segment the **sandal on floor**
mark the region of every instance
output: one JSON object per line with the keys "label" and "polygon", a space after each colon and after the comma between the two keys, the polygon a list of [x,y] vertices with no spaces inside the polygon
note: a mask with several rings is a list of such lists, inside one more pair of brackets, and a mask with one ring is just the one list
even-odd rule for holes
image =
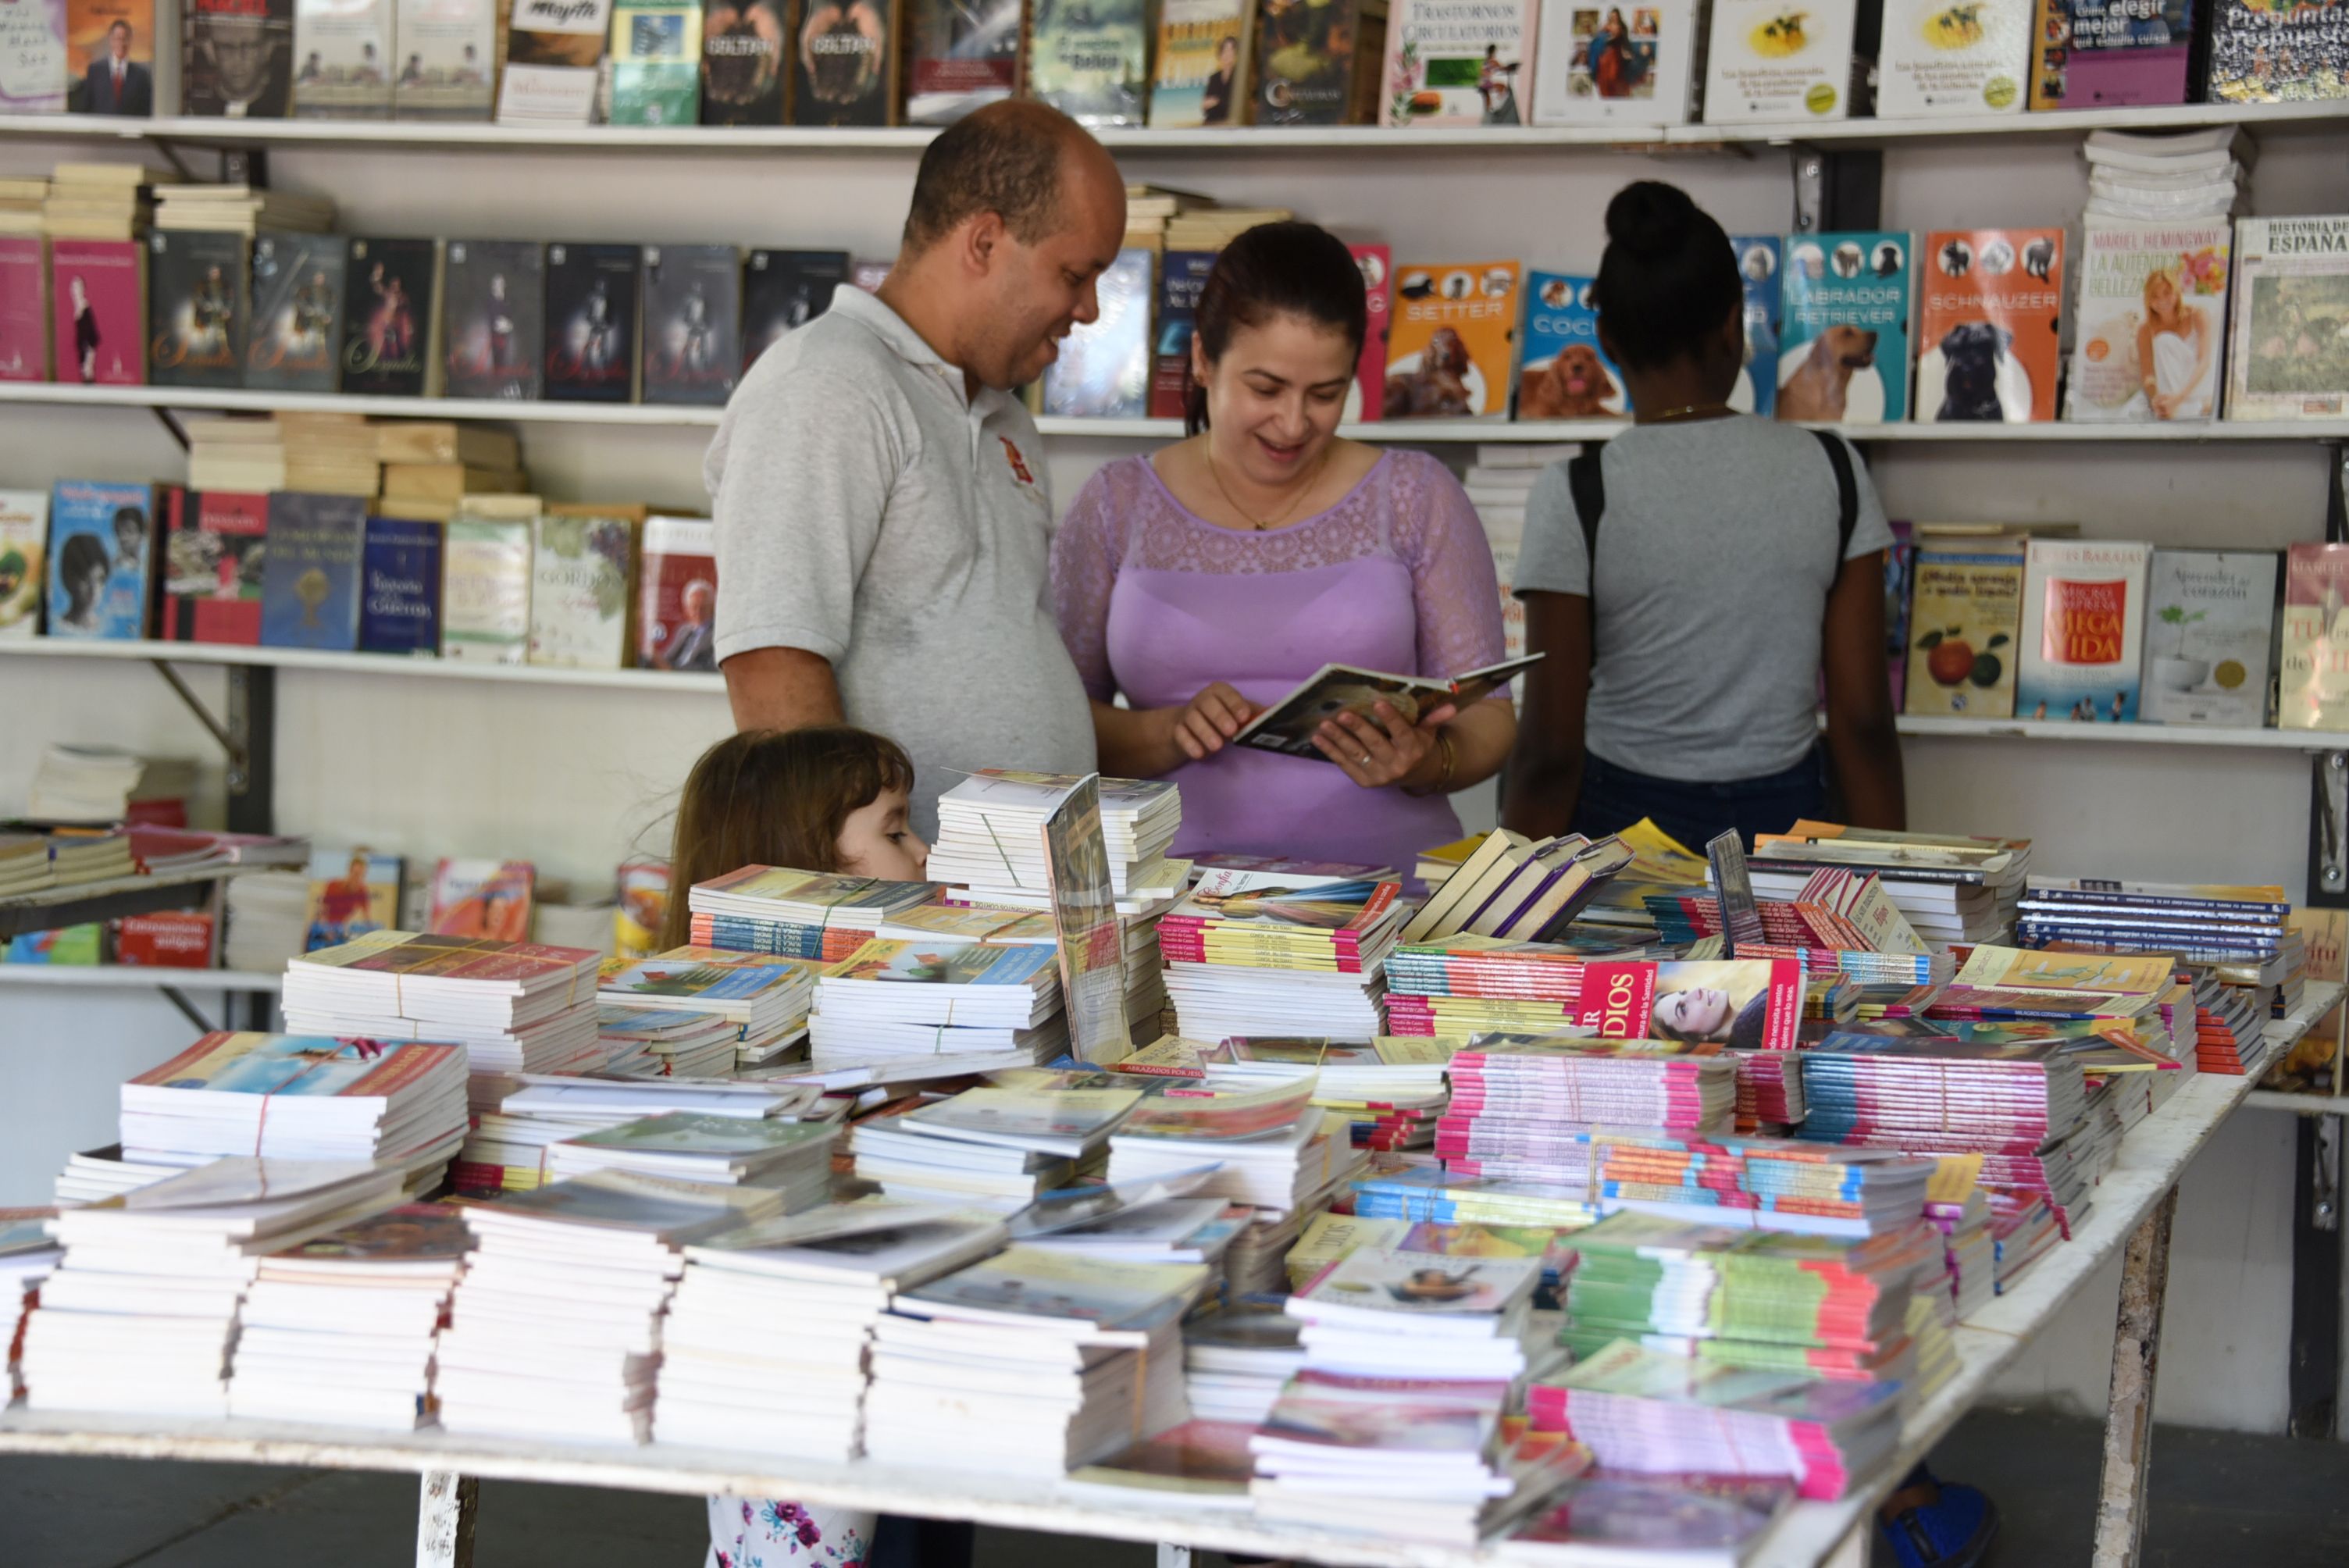
{"label": "sandal on floor", "polygon": [[1940,1483],[1921,1463],[1878,1512],[1878,1528],[1899,1568],[1978,1568],[1996,1535],[2000,1521],[1996,1504],[1978,1488],[1958,1483]]}

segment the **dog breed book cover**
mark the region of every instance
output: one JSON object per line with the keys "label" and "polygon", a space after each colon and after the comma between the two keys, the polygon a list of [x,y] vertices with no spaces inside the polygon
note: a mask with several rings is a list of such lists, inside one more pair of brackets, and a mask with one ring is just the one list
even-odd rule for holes
{"label": "dog breed book cover", "polygon": [[2066,285],[2063,232],[2050,229],[1940,232],[1925,235],[1920,247],[1923,302],[1914,417],[1920,422],[1963,421],[2019,423],[2054,420],[2061,352],[2060,310]]}
{"label": "dog breed book cover", "polygon": [[1592,277],[1533,271],[1526,278],[1525,321],[1520,346],[1522,368],[1516,417],[1521,419],[1591,419],[1625,417],[1630,413],[1627,383],[1599,346],[1597,313],[1591,303]]}
{"label": "dog breed book cover", "polygon": [[1778,366],[1776,417],[1788,421],[1861,424],[1907,420],[1912,311],[1912,235],[1903,232],[1867,232],[1789,236],[1784,245],[1781,344]]}
{"label": "dog breed book cover", "polygon": [[1733,236],[1730,242],[1737,262],[1744,298],[1744,363],[1729,402],[1733,410],[1772,417],[1775,406],[1780,343],[1782,242],[1776,236]]}
{"label": "dog breed book cover", "polygon": [[1396,269],[1382,412],[1385,418],[1501,416],[1508,409],[1516,356],[1520,265],[1513,260],[1472,263],[1404,264]]}

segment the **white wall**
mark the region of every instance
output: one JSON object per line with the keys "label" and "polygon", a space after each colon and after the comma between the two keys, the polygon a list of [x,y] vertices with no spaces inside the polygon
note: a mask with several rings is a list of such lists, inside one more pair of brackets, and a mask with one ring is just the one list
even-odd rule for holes
{"label": "white wall", "polygon": [[[521,854],[590,890],[637,844],[658,845],[665,801],[698,749],[727,728],[723,698],[285,673],[279,679],[278,812],[283,828],[409,853]],[[275,149],[270,156],[277,185],[338,200],[348,232],[823,245],[889,254],[916,160],[912,153],[609,154],[602,158]],[[1648,158],[1594,149],[1330,156],[1133,156],[1126,173],[1238,202],[1288,206],[1352,236],[1387,240],[1400,257],[1523,257],[1550,265],[1595,265],[1607,197],[1633,177],[1679,181],[1733,231],[1776,232],[1791,221],[1788,157],[1768,150]],[[1910,741],[1910,815],[1919,826],[2032,835],[2045,872],[2282,882],[2299,895],[2305,853],[2306,766],[2290,756],[2137,747]],[[2070,519],[2092,535],[2264,548],[2322,535],[2323,462],[2313,447],[1881,446],[1869,454],[1891,515],[1917,519]],[[2181,1206],[2159,1411],[2163,1418],[2276,1431],[2283,1419],[2292,1130],[2286,1119],[2247,1112],[2190,1172]],[[106,1140],[116,1080],[184,1044],[186,1026],[151,999],[81,1006],[0,991],[0,1204],[37,1201],[64,1150]],[[1886,225],[2058,224],[2077,214],[2085,182],[2070,144],[2053,139],[1898,148],[1887,156]],[[44,661],[6,670],[0,807],[20,799],[41,738],[81,738],[202,756],[206,740],[144,668]],[[544,494],[699,507],[701,432],[523,427],[527,461]],[[143,411],[0,411],[0,484],[45,484],[58,477],[183,478],[178,453]],[[2003,1386],[2013,1396],[2101,1406],[2115,1284],[2093,1287]],[[2315,123],[2271,135],[2254,181],[2259,212],[2349,211],[2338,133]],[[1129,443],[1061,439],[1049,453],[1052,481],[1064,502],[1089,471]],[[0,176],[101,153],[11,139],[0,146]]]}

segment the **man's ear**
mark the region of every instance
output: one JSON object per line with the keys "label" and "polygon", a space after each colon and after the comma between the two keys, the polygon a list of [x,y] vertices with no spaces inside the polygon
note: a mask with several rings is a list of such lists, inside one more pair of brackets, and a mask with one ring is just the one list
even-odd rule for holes
{"label": "man's ear", "polygon": [[957,229],[953,240],[958,260],[965,269],[975,275],[983,275],[993,270],[1009,239],[1009,232],[1001,214],[987,210],[968,219]]}

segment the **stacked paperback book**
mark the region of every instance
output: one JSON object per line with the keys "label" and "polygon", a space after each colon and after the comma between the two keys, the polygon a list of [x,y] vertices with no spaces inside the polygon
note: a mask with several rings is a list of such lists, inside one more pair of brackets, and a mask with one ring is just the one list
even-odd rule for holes
{"label": "stacked paperback book", "polygon": [[1195,1319],[1184,1326],[1184,1346],[1187,1396],[1192,1414],[1197,1418],[1257,1425],[1269,1413],[1288,1380],[1304,1368],[1304,1353],[1299,1343],[1300,1321],[1279,1310],[1229,1309]]}
{"label": "stacked paperback book", "polygon": [[0,1352],[0,1391],[12,1399],[21,1392],[17,1365],[24,1321],[36,1301],[38,1287],[63,1254],[48,1233],[48,1222],[57,1215],[54,1208],[0,1208],[0,1336],[5,1336],[5,1352]]}
{"label": "stacked paperback book", "polygon": [[1454,1094],[1438,1130],[1436,1148],[1452,1175],[1545,1183],[1588,1191],[1592,1181],[1591,1130],[1595,1127],[1652,1127],[1668,1131],[1726,1131],[1736,1095],[1736,1059],[1725,1054],[1695,1055],[1699,1047],[1662,1041],[1609,1042],[1500,1036],[1480,1038],[1453,1059]]}
{"label": "stacked paperback book", "polygon": [[31,1408],[126,1411],[220,1418],[227,1415],[229,1357],[243,1295],[257,1276],[262,1257],[396,1204],[399,1194],[398,1171],[362,1161],[232,1159],[217,1161],[123,1196],[62,1212],[48,1226],[66,1255],[41,1287],[41,1302],[26,1321],[21,1370]]}
{"label": "stacked paperback book", "polygon": [[437,1204],[410,1203],[265,1256],[243,1305],[228,1396],[230,1415],[236,1418],[315,1422],[394,1430],[413,1430],[429,1411],[433,1347],[471,1242],[460,1208]]}
{"label": "stacked paperback book", "polygon": [[1892,1150],[1768,1139],[1672,1139],[1629,1132],[1600,1132],[1591,1139],[1591,1160],[1596,1194],[1605,1204],[1707,1224],[1859,1237],[1911,1225],[1920,1214],[1934,1168],[1930,1161],[1905,1158]]}
{"label": "stacked paperback book", "polygon": [[762,953],[833,963],[847,957],[876,933],[885,917],[935,900],[945,891],[935,882],[903,882],[752,865],[693,886],[688,893],[691,941],[696,946]]}
{"label": "stacked paperback book", "polygon": [[597,995],[602,1008],[698,1013],[735,1026],[734,1058],[741,1066],[755,1066],[778,1058],[805,1034],[822,965],[814,961],[688,945],[638,961],[609,960],[603,965]]}
{"label": "stacked paperback book", "polygon": [[1465,934],[1537,942],[1565,929],[1632,860],[1630,851],[1611,836],[1593,842],[1576,833],[1534,841],[1503,829],[1485,835],[1454,869],[1433,887],[1403,932],[1403,940],[1417,943]]}
{"label": "stacked paperback book", "polygon": [[1385,965],[1390,1026],[1399,1036],[1462,1036],[1492,1032],[1562,1033],[1576,1027],[1586,954],[1573,947],[1463,934],[1429,942],[1402,944],[1390,954]]}
{"label": "stacked paperback book", "polygon": [[2147,136],[2107,129],[2089,132],[2083,149],[2089,170],[2090,192],[2085,211],[2091,220],[2120,224],[2163,225],[2224,223],[2249,198],[2247,165],[2252,160],[2256,145],[2235,126]]}
{"label": "stacked paperback book", "polygon": [[233,1154],[288,1159],[381,1161],[407,1173],[417,1191],[430,1186],[461,1146],[467,1129],[466,1053],[462,1047],[238,1032],[215,1032],[203,1037],[179,1056],[122,1085],[119,1123],[122,1159],[133,1163],[187,1167]]}
{"label": "stacked paperback book", "polygon": [[287,964],[282,1002],[287,1028],[295,1032],[370,1039],[440,1041],[463,1045],[474,1072],[556,1072],[586,1070],[601,1064],[595,1003],[599,954],[587,950],[382,930],[298,957]]}
{"label": "stacked paperback book", "polygon": [[450,1174],[453,1184],[468,1196],[531,1190],[549,1179],[552,1147],[564,1140],[675,1113],[700,1118],[796,1119],[819,1115],[814,1086],[760,1081],[698,1081],[667,1078],[576,1078],[555,1076],[509,1078],[477,1075],[469,1083],[474,1123]]}
{"label": "stacked paperback book", "polygon": [[742,1228],[685,1250],[685,1265],[664,1325],[655,1431],[662,1441],[832,1460],[852,1460],[862,1450],[867,1348],[874,1326],[895,1295],[974,1263],[1003,1243],[1004,1226],[992,1215],[870,1199]]}
{"label": "stacked paperback book", "polygon": [[811,1026],[812,1063],[819,1070],[926,1057],[955,1058],[959,1071],[1040,1066],[1061,1055],[1068,1042],[1055,953],[1048,947],[875,940],[822,973]]}
{"label": "stacked paperback book", "polygon": [[601,1056],[600,1073],[607,1077],[708,1078],[725,1078],[742,1065],[740,1025],[706,1010],[654,1008],[599,1003],[596,1012],[596,1038]]}
{"label": "stacked paperback book", "polygon": [[1384,1034],[1380,969],[1409,910],[1396,883],[1361,882],[1290,888],[1264,874],[1211,871],[1158,923],[1159,944],[1167,965],[1166,984],[1184,1038],[1206,1041],[1275,1032],[1355,1042],[1370,1041]]}
{"label": "stacked paperback book", "polygon": [[626,1171],[688,1181],[761,1188],[780,1193],[785,1213],[819,1206],[826,1198],[831,1172],[831,1150],[839,1130],[829,1124],[692,1112],[671,1112],[569,1137],[546,1147],[546,1171],[556,1179],[581,1176],[599,1171]]}
{"label": "stacked paperback book", "polygon": [[1748,863],[1754,892],[1761,898],[1794,901],[1822,868],[1873,875],[1909,928],[1930,946],[2003,941],[2011,932],[2028,873],[2029,841],[1885,831],[1800,820],[1785,834],[1759,834]]}
{"label": "stacked paperback book", "polygon": [[1115,1087],[1032,1089],[990,1087],[975,1088],[893,1118],[865,1119],[854,1131],[856,1176],[877,1183],[893,1198],[1002,1210],[1021,1209],[1069,1178],[1080,1164],[1092,1164],[1114,1129],[1143,1098],[1140,1090]]}
{"label": "stacked paperback book", "polygon": [[451,1304],[451,1326],[440,1336],[436,1360],[441,1424],[452,1432],[639,1444],[649,1437],[661,1315],[682,1268],[681,1247],[779,1212],[779,1195],[761,1189],[720,1186],[605,1171],[473,1206],[465,1214],[477,1241]]}
{"label": "stacked paperback book", "polygon": [[1119,1186],[1164,1180],[1215,1166],[1196,1192],[1285,1214],[1311,1209],[1317,1197],[1350,1179],[1365,1156],[1342,1139],[1332,1140],[1324,1113],[1311,1107],[1308,1087],[1300,1084],[1257,1089],[1175,1088],[1153,1096],[1127,1115],[1110,1139],[1109,1181]]}
{"label": "stacked paperback book", "polygon": [[872,1377],[865,1406],[865,1449],[877,1461],[911,1466],[990,1470],[1051,1479],[1180,1422],[1185,1416],[1180,1319],[1208,1282],[1205,1265],[1099,1263],[1016,1245],[975,1265],[895,1295],[890,1312],[873,1324]]}
{"label": "stacked paperback book", "polygon": [[[1084,782],[1081,777],[983,769],[966,778],[938,799],[939,833],[926,870],[937,881],[965,889],[975,902],[1042,910],[1050,903],[1043,826],[1073,789]],[[1123,914],[1139,915],[1161,909],[1186,885],[1188,865],[1165,860],[1182,821],[1179,789],[1168,782],[1100,779],[1100,817],[1112,887]]]}

